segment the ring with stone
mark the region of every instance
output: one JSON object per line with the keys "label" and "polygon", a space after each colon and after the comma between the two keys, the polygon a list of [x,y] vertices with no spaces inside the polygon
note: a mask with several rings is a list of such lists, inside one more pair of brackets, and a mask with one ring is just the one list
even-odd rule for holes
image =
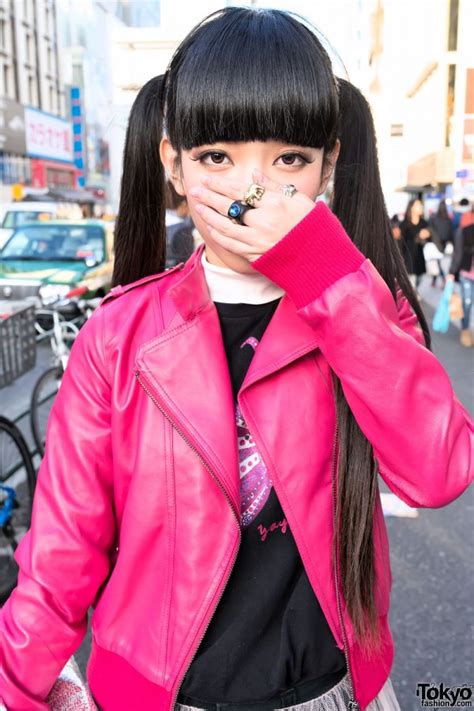
{"label": "ring with stone", "polygon": [[297,188],[292,184],[286,184],[282,186],[282,191],[285,196],[289,197],[293,197],[296,192],[297,192]]}
{"label": "ring with stone", "polygon": [[231,220],[235,220],[238,224],[244,225],[243,218],[245,212],[254,208],[246,202],[240,201],[235,201],[230,204],[227,215]]}
{"label": "ring with stone", "polygon": [[265,188],[257,183],[252,183],[247,190],[244,195],[244,201],[249,207],[254,207],[253,201],[256,199],[261,200],[265,191]]}

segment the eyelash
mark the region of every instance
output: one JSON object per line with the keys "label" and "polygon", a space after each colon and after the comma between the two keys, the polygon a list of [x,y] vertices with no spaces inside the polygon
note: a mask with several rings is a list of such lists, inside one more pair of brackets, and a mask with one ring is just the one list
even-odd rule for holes
{"label": "eyelash", "polygon": [[312,162],[309,158],[302,154],[297,152],[290,152],[282,155],[278,158],[283,159],[289,157],[297,158],[302,162],[298,163],[282,163],[287,166],[292,167],[296,165],[300,167],[304,164],[308,164]]}
{"label": "eyelash", "polygon": [[[227,158],[226,154],[222,152],[218,151],[207,151],[192,159],[206,165],[223,165],[223,162],[216,162],[212,161],[207,164],[206,159],[211,157],[211,156],[223,158]],[[302,154],[297,152],[291,152],[280,155],[278,160],[290,157],[298,158],[301,162],[299,163],[282,163],[288,167],[293,167],[295,166],[300,167],[305,164],[308,164],[312,162],[309,158]]]}

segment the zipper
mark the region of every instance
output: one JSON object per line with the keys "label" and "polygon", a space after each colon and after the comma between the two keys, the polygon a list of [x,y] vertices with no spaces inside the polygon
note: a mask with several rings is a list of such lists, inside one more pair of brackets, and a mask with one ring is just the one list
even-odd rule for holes
{"label": "zipper", "polygon": [[138,382],[147,395],[185,442],[197,456],[223,493],[230,507],[238,527],[239,539],[229,572],[221,589],[218,599],[208,620],[192,655],[187,663],[179,681],[176,692],[172,700],[170,711],[173,710],[184,678],[192,663],[202,641],[210,625],[234,568],[241,542],[241,531],[240,520],[235,510],[231,499],[228,493],[199,452],[189,439],[180,429],[156,399],[153,394],[147,386],[143,375],[137,369],[135,376]]}
{"label": "zipper", "polygon": [[339,551],[339,530],[337,518],[337,486],[336,482],[338,430],[338,426],[336,422],[333,444],[332,477],[333,518],[336,541],[336,558],[334,568],[334,572],[337,610],[342,636],[344,657],[345,655],[351,697],[348,703],[348,709],[351,711],[359,711],[360,707],[355,697],[352,672],[350,662],[349,648],[347,640],[347,635],[342,613],[340,596]]}

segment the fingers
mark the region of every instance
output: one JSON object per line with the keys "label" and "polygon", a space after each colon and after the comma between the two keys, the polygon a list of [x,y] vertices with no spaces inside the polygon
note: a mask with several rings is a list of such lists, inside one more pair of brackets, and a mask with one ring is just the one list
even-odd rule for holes
{"label": "fingers", "polygon": [[[201,181],[208,189],[228,198],[231,202],[236,200],[243,201],[245,194],[250,187],[250,183],[239,181],[231,180],[217,176],[205,176]],[[283,186],[276,182],[271,180],[258,170],[253,170],[254,181],[265,188],[265,191],[276,192],[281,194]],[[262,206],[265,199],[265,193],[260,200],[256,199],[253,202],[253,206],[257,208]],[[262,180],[256,178],[257,174]]]}
{"label": "fingers", "polygon": [[[255,235],[249,234],[250,230],[247,222],[243,225],[234,222],[230,219],[214,209],[202,203],[197,203],[196,209],[206,223],[210,228],[215,230],[227,240],[231,243],[241,242],[244,250],[248,250],[248,246],[252,244],[255,240]],[[249,213],[253,210],[248,210],[243,218],[247,221]]]}
{"label": "fingers", "polygon": [[211,190],[230,199],[230,202],[237,200],[243,200],[245,193],[249,186],[240,181],[235,181],[216,176],[206,176],[202,179],[202,183]]}
{"label": "fingers", "polygon": [[199,187],[194,187],[189,191],[191,196],[195,198],[200,202],[213,209],[222,215],[226,216],[229,208],[233,201],[232,199],[213,190]]}
{"label": "fingers", "polygon": [[278,193],[282,193],[283,184],[278,183],[275,181],[273,181],[260,171],[256,169],[253,172],[253,177],[254,181],[263,186],[266,190],[273,191]]}

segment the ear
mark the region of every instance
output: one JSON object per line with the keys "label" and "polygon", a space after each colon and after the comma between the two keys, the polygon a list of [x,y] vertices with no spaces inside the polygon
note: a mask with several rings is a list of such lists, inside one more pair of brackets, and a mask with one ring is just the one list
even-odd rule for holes
{"label": "ear", "polygon": [[160,157],[166,172],[166,176],[170,181],[178,194],[184,197],[185,193],[179,169],[178,154],[167,137],[163,137],[160,143]]}
{"label": "ear", "polygon": [[332,175],[338,158],[341,146],[340,140],[338,138],[332,151],[325,156],[323,164],[321,182],[319,190],[319,194],[323,194],[325,191]]}

